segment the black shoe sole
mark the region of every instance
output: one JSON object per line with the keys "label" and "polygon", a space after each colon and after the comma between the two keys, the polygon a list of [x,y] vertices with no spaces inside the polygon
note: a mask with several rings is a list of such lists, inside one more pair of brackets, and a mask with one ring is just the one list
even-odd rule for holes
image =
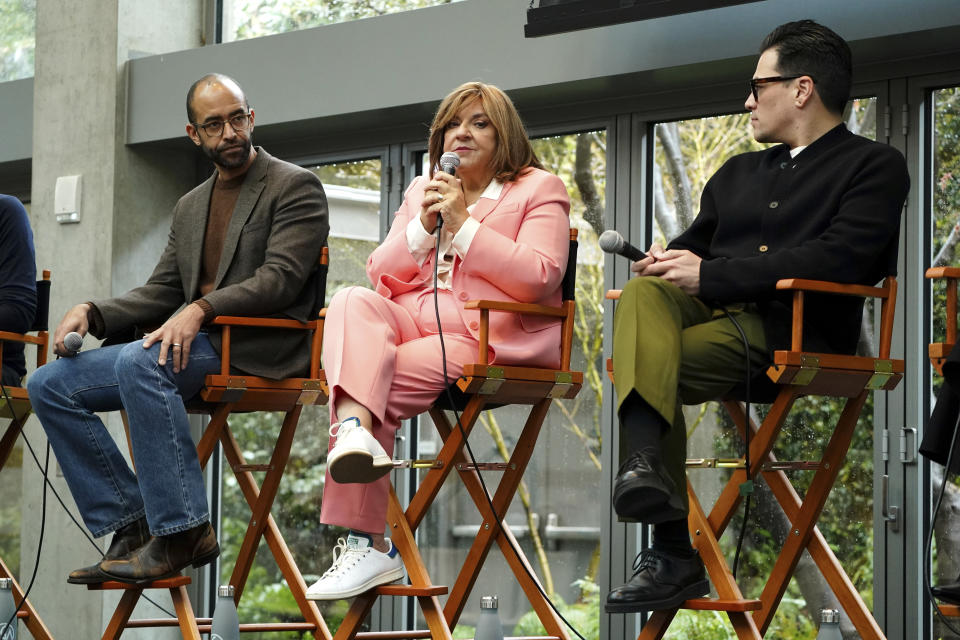
{"label": "black shoe sole", "polygon": [[687,513],[680,505],[681,501],[675,496],[637,480],[632,482],[622,482],[615,487],[613,497],[613,505],[616,512],[620,517],[648,524],[657,524],[668,521],[686,519]]}
{"label": "black shoe sole", "polygon": [[679,608],[686,600],[705,596],[709,594],[709,580],[702,580],[689,585],[671,597],[645,601],[638,601],[606,603],[604,608],[606,613],[631,613]]}

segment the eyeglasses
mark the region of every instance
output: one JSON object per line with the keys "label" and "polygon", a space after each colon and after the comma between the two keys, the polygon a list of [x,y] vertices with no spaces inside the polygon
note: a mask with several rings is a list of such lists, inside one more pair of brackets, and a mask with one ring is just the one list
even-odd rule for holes
{"label": "eyeglasses", "polygon": [[248,128],[250,120],[251,113],[248,112],[232,116],[226,120],[220,120],[203,123],[192,123],[196,128],[201,130],[209,137],[219,137],[223,134],[225,125],[228,121],[234,132],[243,132]]}
{"label": "eyeglasses", "polygon": [[764,85],[777,82],[784,82],[802,77],[802,75],[796,75],[792,76],[775,76],[750,79],[750,87],[752,95],[755,101],[759,101],[758,92],[758,88]]}

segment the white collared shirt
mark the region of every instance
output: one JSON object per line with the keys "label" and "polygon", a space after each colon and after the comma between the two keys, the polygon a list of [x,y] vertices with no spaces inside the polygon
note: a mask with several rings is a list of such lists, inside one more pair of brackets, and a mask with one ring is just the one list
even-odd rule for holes
{"label": "white collared shirt", "polygon": [[[464,258],[480,226],[479,222],[471,216],[465,220],[455,235],[450,233],[446,228],[441,228],[438,266],[438,289],[451,289],[451,273],[455,255]],[[424,228],[419,215],[411,218],[406,229],[407,244],[411,254],[421,267],[437,244],[435,237]],[[500,200],[503,188],[503,184],[494,179],[489,183],[476,202],[467,207],[467,212],[471,214],[481,198]]]}

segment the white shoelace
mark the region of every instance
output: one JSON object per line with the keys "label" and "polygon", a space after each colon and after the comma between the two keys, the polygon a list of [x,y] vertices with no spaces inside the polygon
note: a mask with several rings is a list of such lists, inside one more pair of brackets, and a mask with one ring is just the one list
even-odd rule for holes
{"label": "white shoelace", "polygon": [[[348,419],[347,421],[335,423],[329,427],[328,434],[332,437],[338,438],[354,429],[363,428],[357,420],[353,419]],[[346,422],[350,424],[345,424]]]}
{"label": "white shoelace", "polygon": [[322,578],[331,577],[344,570],[354,566],[370,551],[370,547],[349,547],[344,538],[339,538],[337,544],[332,552],[333,558],[333,563],[329,569],[323,574]]}

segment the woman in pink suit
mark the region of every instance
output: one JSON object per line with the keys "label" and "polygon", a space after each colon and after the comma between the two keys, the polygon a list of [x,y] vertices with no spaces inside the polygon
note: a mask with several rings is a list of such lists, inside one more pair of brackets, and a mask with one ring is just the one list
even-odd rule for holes
{"label": "woman in pink suit", "polygon": [[[561,284],[569,246],[569,198],[562,180],[542,169],[511,100],[497,87],[474,82],[458,87],[441,102],[430,129],[429,163],[436,168],[443,152],[455,152],[461,160],[455,176],[433,168],[430,177],[418,177],[409,185],[386,240],[368,257],[367,274],[376,291],[355,286],[335,294],[327,311],[323,345],[324,365],[331,392],[331,440],[320,522],[349,528],[348,538],[337,546],[332,567],[308,590],[307,598],[322,600],[347,598],[403,577],[402,560],[384,532],[394,436],[401,420],[425,412],[445,388],[460,375],[464,364],[477,361],[479,312],[462,308],[467,299],[489,299],[560,306]],[[560,357],[560,321],[498,313],[490,315],[490,363],[558,366]],[[448,378],[444,377],[435,298],[442,327]]]}

